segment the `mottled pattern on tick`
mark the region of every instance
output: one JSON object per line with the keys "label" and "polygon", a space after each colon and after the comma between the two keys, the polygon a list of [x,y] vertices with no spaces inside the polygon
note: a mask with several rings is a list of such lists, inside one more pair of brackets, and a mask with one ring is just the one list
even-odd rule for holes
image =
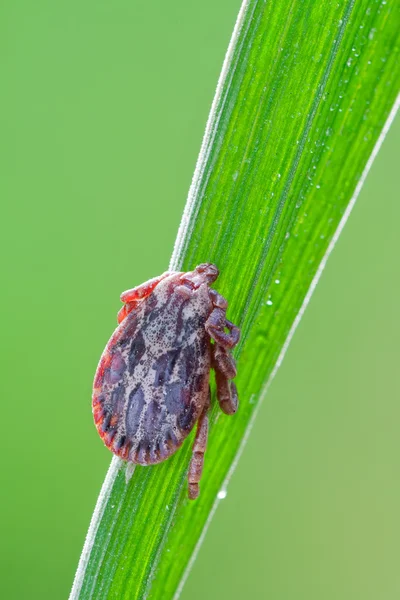
{"label": "mottled pattern on tick", "polygon": [[208,397],[209,378],[211,355],[211,343],[204,326],[212,308],[207,282],[192,290],[178,282],[180,275],[174,273],[159,283],[153,292],[138,304],[136,309],[129,313],[119,326],[110,340],[101,358],[94,385],[93,408],[97,428],[106,445],[121,458],[143,465],[161,462],[170,456],[183,442],[200,416]]}

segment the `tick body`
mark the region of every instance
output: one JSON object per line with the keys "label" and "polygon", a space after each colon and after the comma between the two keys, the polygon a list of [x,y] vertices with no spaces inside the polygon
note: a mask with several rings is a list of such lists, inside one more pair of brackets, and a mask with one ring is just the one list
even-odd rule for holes
{"label": "tick body", "polygon": [[236,367],[230,351],[239,341],[240,330],[226,319],[227,301],[209,286],[217,279],[219,272],[213,264],[205,263],[190,272],[168,272],[122,294],[124,305],[118,314],[119,325],[109,341],[102,355],[95,375],[92,402],[95,424],[106,446],[122,459],[141,465],[155,464],[164,461],[178,449],[197,423],[197,428],[188,475],[189,498],[194,499],[198,496],[208,432],[208,410],[210,406],[209,378],[211,367],[215,370],[218,402],[225,414],[234,414],[238,406],[237,390],[232,380],[236,375]]}

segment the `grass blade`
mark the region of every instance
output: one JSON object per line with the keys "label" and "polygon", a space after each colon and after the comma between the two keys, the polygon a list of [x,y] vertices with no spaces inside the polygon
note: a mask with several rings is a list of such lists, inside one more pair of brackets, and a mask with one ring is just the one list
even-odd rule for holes
{"label": "grass blade", "polygon": [[200,499],[193,503],[187,502],[185,481],[192,440],[163,465],[136,469],[128,485],[125,481],[125,467],[114,458],[97,506],[70,598],[138,598],[167,599],[178,595],[195,552],[233,469],[267,385],[275,373],[329,255],[355,201],[370,166],[397,109],[396,99],[400,85],[398,7],[391,3],[356,1],[319,3],[297,0],[287,3],[244,2],[223,69],[170,267],[190,269],[199,262],[214,261],[222,271],[217,288],[230,302],[228,317],[242,327],[242,339],[236,351],[241,406],[236,417],[224,417],[214,404],[211,414],[211,430]]}

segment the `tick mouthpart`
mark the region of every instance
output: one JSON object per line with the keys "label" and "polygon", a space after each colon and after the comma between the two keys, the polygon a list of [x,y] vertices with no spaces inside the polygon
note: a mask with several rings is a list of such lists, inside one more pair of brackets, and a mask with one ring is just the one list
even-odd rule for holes
{"label": "tick mouthpart", "polygon": [[213,264],[211,263],[202,263],[196,267],[194,271],[199,274],[203,277],[210,283],[214,282],[218,277],[219,275],[219,271],[217,267]]}
{"label": "tick mouthpart", "polygon": [[205,283],[210,284],[214,282],[218,278],[219,272],[216,266],[210,263],[202,263],[196,267],[193,271],[185,273],[181,276],[181,281],[188,287],[193,290],[197,289],[201,285]]}

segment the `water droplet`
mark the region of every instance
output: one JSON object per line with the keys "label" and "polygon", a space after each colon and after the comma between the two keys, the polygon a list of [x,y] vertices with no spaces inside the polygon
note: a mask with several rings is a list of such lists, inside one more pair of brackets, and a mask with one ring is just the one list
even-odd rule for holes
{"label": "water droplet", "polygon": [[265,303],[269,306],[270,306],[274,303],[270,300],[269,300]]}
{"label": "water droplet", "polygon": [[225,490],[220,490],[217,495],[217,498],[220,499],[225,499],[227,495],[227,491]]}
{"label": "water droplet", "polygon": [[238,176],[238,171],[235,171],[232,176],[233,181],[236,181]]}
{"label": "water droplet", "polygon": [[279,284],[280,282],[279,278],[278,280],[277,278],[275,281],[275,284]]}

